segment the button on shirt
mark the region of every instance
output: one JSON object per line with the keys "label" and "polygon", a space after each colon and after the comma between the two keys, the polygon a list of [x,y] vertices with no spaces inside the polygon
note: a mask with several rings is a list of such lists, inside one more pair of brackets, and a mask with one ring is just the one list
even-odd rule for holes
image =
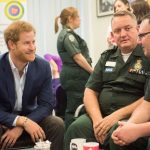
{"label": "button on shirt", "polygon": [[[28,66],[28,63],[26,66],[23,71],[23,72],[22,76],[19,75],[19,71],[18,70],[12,61],[11,56],[10,58],[10,53],[9,55],[9,60],[11,68],[14,78],[15,85],[16,99],[14,110],[15,111],[21,111],[22,109],[22,97],[25,83],[27,70]],[[13,125],[16,125],[16,121],[18,119],[16,118],[13,123]]]}

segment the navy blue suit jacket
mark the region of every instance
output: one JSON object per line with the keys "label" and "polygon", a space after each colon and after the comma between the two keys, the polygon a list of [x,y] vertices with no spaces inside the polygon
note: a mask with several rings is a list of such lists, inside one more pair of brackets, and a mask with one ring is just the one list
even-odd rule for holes
{"label": "navy blue suit jacket", "polygon": [[[27,71],[25,84],[22,99],[22,110],[20,115],[22,115],[26,116],[36,122],[40,122],[42,120],[47,116],[51,114],[53,107],[54,101],[52,97],[51,78],[51,73],[49,63],[47,62],[43,59],[38,56],[37,55],[34,61],[29,63],[28,69]],[[17,115],[14,113],[15,99],[16,101],[15,94],[16,96],[15,90],[14,79],[13,75],[8,58],[8,53],[6,53],[0,57],[0,124],[6,125],[7,127],[11,127],[13,123],[13,122]]]}

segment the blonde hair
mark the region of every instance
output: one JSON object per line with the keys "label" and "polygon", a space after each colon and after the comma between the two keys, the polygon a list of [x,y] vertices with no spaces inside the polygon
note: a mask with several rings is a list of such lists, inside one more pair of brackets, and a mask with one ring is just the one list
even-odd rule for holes
{"label": "blonde hair", "polygon": [[19,41],[19,39],[20,33],[25,32],[29,32],[33,31],[35,34],[36,32],[34,28],[30,23],[23,21],[17,21],[12,23],[5,29],[4,34],[4,38],[7,45],[8,47],[8,43],[9,41],[10,40],[15,43],[18,41]]}
{"label": "blonde hair", "polygon": [[74,18],[78,16],[78,10],[76,8],[72,7],[68,7],[64,9],[61,11],[61,12],[60,16],[57,16],[55,19],[55,33],[57,33],[59,29],[58,23],[58,19],[60,18],[60,21],[63,26],[68,24],[68,21],[69,17]]}
{"label": "blonde hair", "polygon": [[132,13],[129,11],[124,11],[126,10],[122,11],[119,11],[113,14],[113,16],[111,20],[111,24],[112,22],[113,21],[115,17],[126,16],[130,16],[135,22],[137,24],[136,16]]}

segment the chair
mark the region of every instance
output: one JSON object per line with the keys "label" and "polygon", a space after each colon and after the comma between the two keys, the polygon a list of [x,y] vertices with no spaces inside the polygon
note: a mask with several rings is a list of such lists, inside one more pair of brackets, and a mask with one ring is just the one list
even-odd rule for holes
{"label": "chair", "polygon": [[84,104],[82,104],[78,106],[75,112],[74,117],[75,119],[78,118],[80,113],[84,106]]}

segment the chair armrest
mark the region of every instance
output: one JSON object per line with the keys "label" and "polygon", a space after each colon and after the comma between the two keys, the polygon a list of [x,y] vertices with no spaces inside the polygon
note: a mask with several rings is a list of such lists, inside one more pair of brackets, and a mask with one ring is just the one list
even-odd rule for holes
{"label": "chair armrest", "polygon": [[78,117],[81,110],[84,106],[84,104],[82,104],[78,106],[75,112],[74,117],[77,118]]}

